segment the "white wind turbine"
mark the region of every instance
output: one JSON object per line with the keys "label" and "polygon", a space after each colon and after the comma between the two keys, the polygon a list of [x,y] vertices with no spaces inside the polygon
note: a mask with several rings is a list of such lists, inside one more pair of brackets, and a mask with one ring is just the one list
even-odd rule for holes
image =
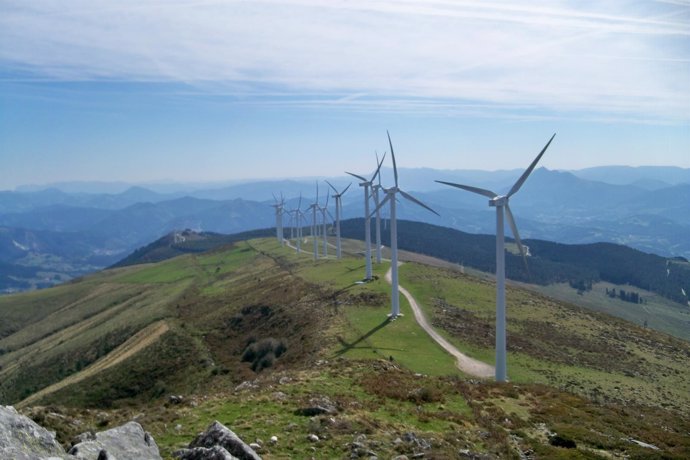
{"label": "white wind turbine", "polygon": [[318,180],[316,183],[316,195],[315,202],[311,204],[307,210],[312,209],[312,219],[311,234],[313,241],[313,257],[315,261],[318,259],[318,249],[317,232],[318,228],[317,223],[317,210],[319,209],[318,200]]}
{"label": "white wind turbine", "polygon": [[370,226],[369,197],[369,190],[380,171],[381,166],[385,157],[385,153],[384,156],[379,163],[376,170],[370,179],[346,171],[346,173],[362,181],[359,185],[364,188],[365,226],[365,257],[366,269],[365,280],[372,280],[371,248],[371,231]]}
{"label": "white wind turbine", "polygon": [[301,209],[301,204],[302,196],[301,192],[299,196],[298,207],[294,211],[296,215],[297,231],[296,230],[297,236],[296,252],[299,254],[301,253],[302,231],[302,220],[304,219],[304,215]]}
{"label": "white wind turbine", "polygon": [[295,224],[294,226],[296,211],[295,209],[286,209],[285,212],[288,216],[288,222],[290,237],[289,239],[292,240],[294,239],[295,231]]}
{"label": "white wind turbine", "polygon": [[396,206],[396,194],[399,193],[406,199],[430,211],[438,216],[439,214],[431,208],[398,187],[398,180],[397,167],[392,144],[389,133],[387,131],[393,165],[395,185],[385,190],[386,196],[376,209],[377,212],[386,202],[390,202],[390,217],[391,277],[392,293],[390,318],[394,319],[400,316],[399,299],[398,274],[397,231]]}
{"label": "white wind turbine", "polygon": [[[376,209],[375,213],[376,217],[375,226],[376,257],[376,263],[381,264],[381,216],[379,206],[380,203],[379,198],[379,191],[383,189],[381,182],[381,174],[378,174],[378,184],[374,184],[372,187],[374,202]],[[379,161],[378,156],[376,152],[377,165]]]}
{"label": "white wind turbine", "polygon": [[329,194],[327,190],[325,205],[317,208],[321,211],[322,217],[322,225],[323,247],[323,257],[328,257],[327,244],[327,220],[326,213],[330,214],[328,211],[328,206]]}
{"label": "white wind turbine", "polygon": [[496,351],[495,380],[504,383],[507,379],[506,346],[506,318],[505,295],[505,260],[504,237],[504,215],[506,216],[519,250],[526,264],[525,251],[520,239],[513,215],[508,204],[509,198],[518,191],[536,166],[538,162],[549,146],[556,134],[554,134],[531,164],[519,178],[506,195],[500,195],[492,191],[471,186],[441,181],[435,181],[482,195],[489,198],[489,206],[496,207]]}
{"label": "white wind turbine", "polygon": [[273,196],[276,204],[270,205],[275,208],[276,224],[276,237],[282,246],[284,241],[283,234],[283,228],[282,224],[283,218],[282,218],[284,210],[284,200],[281,192],[281,198],[280,203],[274,194]]}
{"label": "white wind turbine", "polygon": [[337,242],[336,247],[336,255],[337,259],[341,259],[341,235],[340,222],[342,210],[342,203],[341,198],[344,193],[348,190],[351,185],[351,183],[347,185],[345,189],[340,192],[329,182],[327,181],[325,182],[335,191],[335,195],[333,195],[335,200],[336,224],[336,238]]}

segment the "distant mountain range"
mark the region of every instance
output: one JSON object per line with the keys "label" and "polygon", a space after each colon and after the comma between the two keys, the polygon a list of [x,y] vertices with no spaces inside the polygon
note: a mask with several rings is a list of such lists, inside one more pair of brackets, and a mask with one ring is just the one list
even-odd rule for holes
{"label": "distant mountain range", "polygon": [[[7,292],[54,284],[115,263],[133,251],[174,230],[190,229],[229,234],[274,226],[273,195],[285,197],[288,207],[295,208],[301,193],[303,207],[315,200],[315,180],[301,179],[223,184],[219,186],[157,184],[151,188],[134,186],[118,193],[102,193],[98,191],[121,189],[128,184],[71,183],[40,190],[36,187],[0,192],[0,291]],[[630,168],[615,166],[568,172],[537,169],[511,203],[522,237],[569,243],[612,242],[668,257],[679,256],[690,257],[690,169],[657,167]],[[481,197],[435,183],[435,179],[471,184],[503,193],[522,171],[495,171],[408,169],[400,168],[401,186],[438,211],[440,218],[420,208],[401,203],[398,209],[399,218],[453,228],[471,233],[493,234],[495,223],[494,212]],[[343,197],[343,218],[361,217],[363,213],[363,197],[356,183]],[[349,178],[337,177],[328,179],[339,188],[351,182]],[[391,170],[383,168],[382,180],[384,186],[392,182]],[[320,179],[319,188],[322,203],[328,186]]]}

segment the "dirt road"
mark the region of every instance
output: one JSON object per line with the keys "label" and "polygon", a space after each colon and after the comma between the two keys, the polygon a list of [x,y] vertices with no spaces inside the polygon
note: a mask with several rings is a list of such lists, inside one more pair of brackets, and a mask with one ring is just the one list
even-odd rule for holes
{"label": "dirt road", "polygon": [[[457,367],[463,372],[469,375],[482,378],[492,378],[495,374],[495,367],[467,356],[461,352],[433,329],[427,320],[413,296],[403,287],[399,285],[399,292],[405,296],[413,311],[415,318],[418,323],[431,337],[435,341],[446,351],[456,358]],[[387,282],[391,284],[391,269],[389,269],[385,276]]]}
{"label": "dirt road", "polygon": [[65,387],[83,380],[121,362],[142,350],[157,341],[159,337],[169,330],[169,326],[163,319],[151,324],[138,332],[112,351],[85,369],[70,376],[33,394],[17,404],[17,407],[24,407],[33,403],[42,397]]}

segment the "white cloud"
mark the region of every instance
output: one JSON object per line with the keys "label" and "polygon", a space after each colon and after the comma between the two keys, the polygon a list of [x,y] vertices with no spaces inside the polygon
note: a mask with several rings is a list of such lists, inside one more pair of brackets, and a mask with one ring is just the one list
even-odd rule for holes
{"label": "white cloud", "polygon": [[538,2],[413,0],[159,1],[34,1],[0,2],[0,64],[5,78],[28,76],[62,80],[142,80],[184,82],[205,93],[241,95],[256,103],[285,104],[280,97],[257,98],[267,87],[291,97],[289,103],[306,105],[339,104],[361,110],[430,111],[513,116],[546,116],[532,111],[545,111],[551,116],[588,116],[617,119],[686,122],[690,119],[689,12],[686,2],[596,2],[542,1]]}

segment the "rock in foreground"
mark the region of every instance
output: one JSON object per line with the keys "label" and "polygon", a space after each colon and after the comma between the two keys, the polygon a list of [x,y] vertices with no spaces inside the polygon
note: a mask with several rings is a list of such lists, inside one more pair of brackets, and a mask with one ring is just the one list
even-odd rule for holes
{"label": "rock in foreground", "polygon": [[55,438],[55,433],[50,432],[27,417],[18,413],[12,406],[0,406],[0,459],[33,460],[54,458],[61,459],[66,456],[65,451]]}
{"label": "rock in foreground", "polygon": [[[183,449],[175,453],[179,459],[189,460],[196,459],[211,460],[220,459],[224,460],[222,451],[213,448],[220,447],[229,453],[232,457],[241,460],[261,460],[261,458],[250,446],[245,443],[232,431],[216,420],[202,433],[197,436],[189,445],[189,449]],[[199,456],[203,454],[210,455],[206,457]],[[205,448],[205,451],[199,448]]]}
{"label": "rock in foreground", "polygon": [[87,460],[135,460],[146,459],[155,460],[162,459],[155,441],[151,435],[145,432],[140,424],[135,422],[130,422],[124,425],[96,434],[93,438],[76,444],[70,449],[69,453],[77,458]]}

